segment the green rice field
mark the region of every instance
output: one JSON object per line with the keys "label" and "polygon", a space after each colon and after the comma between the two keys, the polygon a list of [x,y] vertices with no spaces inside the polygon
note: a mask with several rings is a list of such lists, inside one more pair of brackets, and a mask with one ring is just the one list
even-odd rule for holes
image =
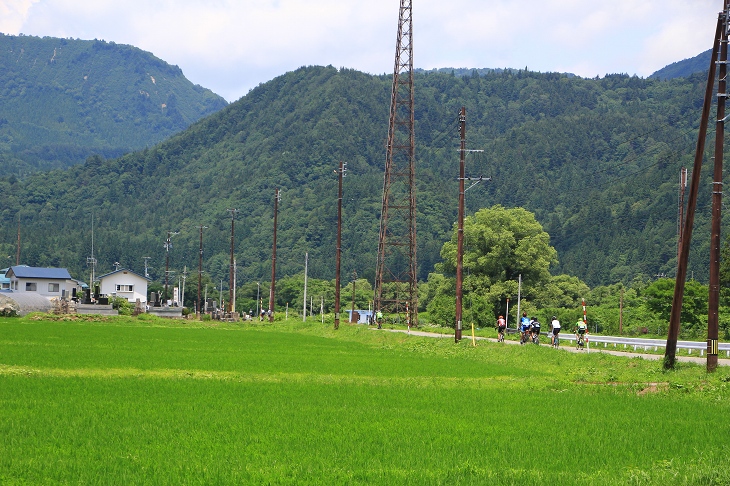
{"label": "green rice field", "polygon": [[330,323],[290,321],[236,324],[184,322],[126,317],[76,320],[34,316],[0,320],[0,485],[52,484],[627,484],[730,485],[730,369],[722,367],[710,375],[700,365],[680,364],[676,371],[663,372],[660,362],[594,353],[571,353],[544,346],[519,346],[480,341],[475,348],[469,340],[423,338],[344,324],[335,332]]}

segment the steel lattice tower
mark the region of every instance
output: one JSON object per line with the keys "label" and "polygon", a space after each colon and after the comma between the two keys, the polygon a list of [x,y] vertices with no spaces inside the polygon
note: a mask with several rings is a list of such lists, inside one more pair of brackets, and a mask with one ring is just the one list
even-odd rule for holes
{"label": "steel lattice tower", "polygon": [[375,310],[400,314],[405,313],[409,326],[417,326],[417,282],[415,164],[413,51],[412,34],[412,0],[401,0],[392,89],[382,202],[374,301]]}

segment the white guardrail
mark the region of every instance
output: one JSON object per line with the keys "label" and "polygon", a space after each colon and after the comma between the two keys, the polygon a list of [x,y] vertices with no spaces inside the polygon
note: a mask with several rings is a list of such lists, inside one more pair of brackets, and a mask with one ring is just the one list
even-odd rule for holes
{"label": "white guardrail", "polygon": [[[607,347],[610,343],[617,347],[622,344],[624,348],[633,347],[634,351],[645,350],[657,350],[666,346],[666,340],[656,339],[622,337],[588,334],[588,339],[591,346],[592,347],[599,343],[603,343],[603,347]],[[686,349],[690,355],[695,350],[699,351],[699,355],[703,356],[707,349],[707,341],[677,341],[677,349]],[[718,343],[718,354],[730,357],[730,343]],[[560,335],[560,340],[565,341],[576,342],[575,334],[569,331],[561,330]],[[517,329],[509,329],[509,333],[516,333]],[[541,335],[549,339],[549,335],[543,332]]]}

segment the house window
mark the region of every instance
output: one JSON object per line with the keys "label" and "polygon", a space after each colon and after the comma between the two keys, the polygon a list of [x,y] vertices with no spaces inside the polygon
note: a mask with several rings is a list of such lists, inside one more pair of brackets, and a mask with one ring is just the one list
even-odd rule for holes
{"label": "house window", "polygon": [[11,289],[10,288],[10,284],[8,283],[2,283],[2,289],[7,290]]}
{"label": "house window", "polygon": [[49,283],[48,286],[48,292],[56,292],[56,293],[60,291],[60,284],[58,283]]}
{"label": "house window", "polygon": [[119,292],[133,292],[133,285],[116,285],[116,291]]}
{"label": "house window", "polygon": [[26,286],[25,290],[28,291],[37,291],[37,284],[34,282],[26,282]]}

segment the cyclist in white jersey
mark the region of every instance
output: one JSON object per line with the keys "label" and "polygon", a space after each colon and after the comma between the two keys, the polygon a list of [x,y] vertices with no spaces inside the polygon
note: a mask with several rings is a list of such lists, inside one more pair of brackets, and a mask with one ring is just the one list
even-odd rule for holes
{"label": "cyclist in white jersey", "polygon": [[550,326],[551,344],[552,346],[554,343],[554,338],[559,334],[561,327],[560,321],[558,320],[556,316],[553,316],[552,319]]}

